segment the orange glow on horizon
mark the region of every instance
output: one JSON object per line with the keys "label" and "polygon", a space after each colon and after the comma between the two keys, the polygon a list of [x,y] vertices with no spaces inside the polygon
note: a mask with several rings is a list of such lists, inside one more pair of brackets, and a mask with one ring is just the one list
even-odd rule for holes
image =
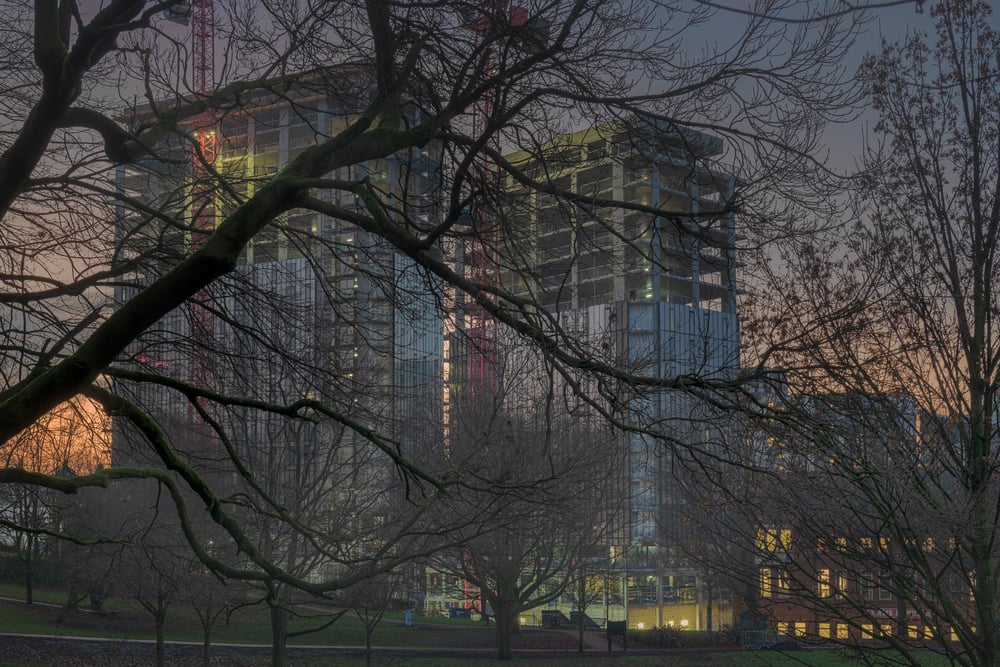
{"label": "orange glow on horizon", "polygon": [[53,475],[66,466],[78,475],[91,473],[98,468],[110,465],[111,421],[95,402],[85,398],[76,398],[59,405],[30,427],[2,445],[0,466],[23,469]]}

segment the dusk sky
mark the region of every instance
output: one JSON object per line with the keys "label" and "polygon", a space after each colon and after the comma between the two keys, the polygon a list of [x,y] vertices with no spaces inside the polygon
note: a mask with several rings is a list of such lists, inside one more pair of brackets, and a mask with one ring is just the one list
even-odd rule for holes
{"label": "dusk sky", "polygon": [[[910,3],[880,8],[871,13],[874,18],[856,44],[851,62],[845,64],[849,72],[853,71],[867,52],[877,49],[882,35],[894,40],[910,30],[929,30],[931,26],[930,8],[931,2],[924,2],[921,14],[914,3]],[[852,123],[828,127],[827,134],[832,167],[839,169],[850,169],[862,149],[865,123],[871,118],[863,117]],[[721,8],[714,19],[702,29],[685,38],[688,47],[694,54],[707,46],[715,45],[722,49],[739,35],[747,17],[738,11],[729,12]],[[711,4],[719,6],[730,6],[740,11],[755,3],[728,0]],[[86,10],[94,11],[106,4],[106,0],[81,0],[81,6]],[[214,7],[218,17],[222,20],[229,2],[217,0]],[[783,15],[795,17],[795,13],[785,12]],[[705,32],[704,39],[698,32]]]}

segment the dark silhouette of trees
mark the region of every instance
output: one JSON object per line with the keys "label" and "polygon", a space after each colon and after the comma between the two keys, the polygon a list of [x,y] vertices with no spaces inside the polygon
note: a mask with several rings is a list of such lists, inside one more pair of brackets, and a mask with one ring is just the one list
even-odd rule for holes
{"label": "dark silhouette of trees", "polygon": [[180,599],[192,607],[202,629],[203,640],[202,649],[202,664],[207,667],[211,664],[211,644],[213,631],[217,624],[232,611],[235,606],[236,591],[210,572],[200,562],[188,560],[188,573],[180,593]]}
{"label": "dark silhouette of trees", "polygon": [[607,441],[607,429],[596,428],[594,415],[580,405],[575,412],[552,384],[553,376],[527,370],[534,365],[526,362],[519,369],[505,368],[505,390],[490,396],[482,389],[458,410],[451,429],[450,460],[457,472],[473,481],[445,503],[444,512],[461,516],[486,517],[454,547],[444,551],[430,563],[434,569],[456,576],[479,591],[481,611],[495,619],[498,658],[510,660],[512,635],[519,631],[521,614],[564,596],[576,583],[591,556],[608,552],[609,528],[623,511],[621,497],[612,492],[623,467],[622,452]]}
{"label": "dark silhouette of trees", "polygon": [[[62,479],[71,479],[79,473],[89,473],[106,460],[107,439],[103,433],[102,418],[86,403],[71,402],[60,406],[7,443],[2,452],[6,467],[43,472]],[[0,487],[0,524],[12,542],[21,565],[26,603],[33,603],[33,589],[39,570],[55,573],[50,565],[58,560],[59,545],[57,540],[63,521],[62,512],[72,505],[72,501],[59,492],[29,484],[11,484]]]}
{"label": "dark silhouette of trees", "polygon": [[382,620],[386,612],[398,601],[403,585],[401,576],[394,573],[383,573],[372,578],[361,582],[345,592],[345,598],[347,605],[363,625],[365,633],[365,652],[366,666],[370,667],[373,663],[373,648],[372,639],[375,629]]}
{"label": "dark silhouette of trees", "polygon": [[152,619],[155,630],[157,667],[165,665],[165,635],[169,610],[179,599],[188,577],[186,550],[179,554],[178,550],[184,546],[178,531],[171,531],[164,526],[156,526],[152,530],[146,531],[123,549],[116,572],[121,593],[135,601]]}
{"label": "dark silhouette of trees", "polygon": [[[622,396],[669,389],[708,403],[732,404],[739,379],[645,372],[609,356],[568,326],[540,293],[499,284],[501,271],[529,286],[566,279],[579,255],[574,250],[562,276],[540,276],[517,207],[551,197],[563,213],[557,222],[583,239],[595,224],[630,246],[629,261],[662,261],[639,237],[653,229],[708,239],[720,221],[738,213],[754,236],[782,237],[797,225],[802,207],[822,204],[827,173],[814,155],[822,122],[855,112],[854,83],[838,66],[864,19],[858,11],[816,14],[812,3],[772,3],[745,16],[730,43],[705,51],[699,31],[717,18],[714,5],[612,0],[537,3],[522,9],[481,2],[301,2],[216,3],[219,76],[208,96],[193,93],[185,75],[191,52],[183,30],[167,21],[167,12],[181,2],[42,0],[0,3],[6,34],[0,154],[1,281],[5,328],[1,347],[0,440],[9,443],[64,401],[86,396],[114,419],[118,450],[110,466],[71,478],[9,465],[0,471],[0,484],[29,484],[68,494],[136,479],[154,480],[175,509],[183,535],[200,561],[220,578],[262,586],[280,611],[283,588],[323,597],[479,531],[442,524],[433,502],[483,490],[479,480],[445,459],[435,401],[423,401],[427,424],[391,401],[434,384],[401,379],[435,371],[393,345],[397,332],[414,333],[433,319],[462,323],[468,314],[451,306],[480,309],[519,342],[536,349],[571,400],[624,426]],[[606,200],[579,192],[559,174],[573,154],[540,150],[565,131],[611,123],[622,131],[615,140],[647,143],[650,133],[668,135],[679,166],[739,184],[732,194],[677,211],[632,195]],[[341,486],[325,489],[331,512],[287,504],[264,476],[278,473],[259,454],[281,452],[316,470],[342,464]],[[447,260],[472,242],[488,249],[489,265],[477,274]],[[227,546],[209,545],[199,527],[207,519],[219,527]],[[727,151],[708,151],[693,130],[724,138]],[[630,423],[662,437],[664,446],[684,446],[671,430]],[[622,212],[643,214],[645,229],[625,232]],[[503,156],[517,147],[533,157],[531,170]],[[204,152],[206,132],[218,132],[218,160]],[[505,499],[508,481],[496,476],[490,489]],[[621,165],[612,141],[607,147],[608,164]],[[548,491],[534,483],[529,492],[543,502]],[[272,550],[271,526],[284,546]],[[680,188],[694,187],[682,168]],[[316,451],[334,458],[307,460]]]}
{"label": "dark silhouette of trees", "polygon": [[566,595],[573,605],[577,618],[572,619],[577,628],[578,636],[578,653],[583,653],[585,645],[584,634],[587,624],[588,610],[600,604],[608,593],[605,576],[608,568],[608,559],[601,554],[595,553],[589,557],[583,554],[579,556],[580,562],[575,571],[571,581],[566,590]]}
{"label": "dark silhouette of trees", "polygon": [[1000,645],[995,619],[998,600],[996,451],[1000,379],[996,264],[1000,223],[998,155],[998,39],[988,3],[958,0],[935,3],[930,9],[935,27],[933,34],[911,33],[867,58],[859,73],[878,119],[871,132],[863,170],[856,179],[855,221],[810,238],[790,241],[771,264],[761,291],[770,312],[746,330],[755,349],[771,351],[764,362],[780,371],[752,409],[772,404],[757,438],[741,445],[748,492],[719,512],[759,562],[757,590],[768,589],[772,604],[799,605],[813,615],[849,627],[851,644],[863,636],[909,651],[929,645],[957,664],[995,665]]}

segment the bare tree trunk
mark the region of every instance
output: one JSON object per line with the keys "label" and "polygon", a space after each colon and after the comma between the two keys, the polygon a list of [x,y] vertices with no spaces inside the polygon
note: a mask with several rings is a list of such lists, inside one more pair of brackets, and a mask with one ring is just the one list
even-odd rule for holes
{"label": "bare tree trunk", "polygon": [[203,627],[202,661],[203,667],[210,667],[210,660],[211,638],[212,627],[211,623],[206,623]]}
{"label": "bare tree trunk", "polygon": [[[991,514],[991,504],[983,499],[988,498],[993,477],[992,441],[982,436],[985,426],[979,423],[975,433],[970,436],[970,459],[968,477],[968,495],[976,500],[972,507],[973,525],[978,527],[972,530],[967,548],[971,558],[974,575],[971,586],[976,624],[973,634],[977,635],[975,644],[981,665],[1000,665],[1000,632],[996,632],[997,604],[997,570],[994,532],[996,523]],[[978,407],[983,401],[976,402],[974,392],[973,405]]]}
{"label": "bare tree trunk", "polygon": [[[982,568],[976,571],[990,574],[982,577],[984,581],[982,587],[985,591],[984,602],[976,601],[976,608],[980,619],[979,627],[984,627],[989,621],[995,621],[997,598],[996,592],[998,583],[996,575],[995,564],[991,557],[985,558]],[[983,648],[984,660],[983,664],[989,664],[993,665],[1000,664],[1000,633],[994,631],[988,633]],[[979,631],[980,637],[987,632]]]}
{"label": "bare tree trunk", "polygon": [[497,632],[497,655],[499,660],[510,660],[512,656],[511,639],[517,619],[513,608],[509,601],[503,600],[498,600],[495,612],[495,617]]}
{"label": "bare tree trunk", "polygon": [[71,586],[67,594],[66,600],[59,613],[56,620],[57,624],[61,625],[65,622],[69,615],[77,606],[79,602],[79,598],[77,596],[75,586]]}
{"label": "bare tree trunk", "polygon": [[166,663],[165,658],[165,633],[166,607],[157,610],[154,616],[155,620],[156,642],[156,663],[157,667],[164,667]]}
{"label": "bare tree trunk", "polygon": [[903,580],[903,577],[898,577],[898,580],[894,582],[896,587],[896,636],[901,640],[907,639],[907,614],[908,600],[912,598],[912,581]]}
{"label": "bare tree trunk", "polygon": [[277,600],[269,600],[270,610],[270,616],[272,631],[272,667],[285,667],[287,659],[286,651],[288,615],[286,611]]}
{"label": "bare tree trunk", "polygon": [[706,581],[706,632],[710,635],[713,631],[713,586],[710,581]]}
{"label": "bare tree trunk", "polygon": [[25,600],[26,604],[33,604],[33,573],[34,558],[33,551],[29,546],[28,554],[24,561],[24,572]]}

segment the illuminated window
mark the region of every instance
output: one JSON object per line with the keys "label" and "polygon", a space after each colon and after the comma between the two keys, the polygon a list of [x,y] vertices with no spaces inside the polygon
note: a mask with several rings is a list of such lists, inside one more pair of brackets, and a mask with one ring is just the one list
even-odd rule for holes
{"label": "illuminated window", "polygon": [[860,540],[860,545],[863,550],[868,550],[870,551],[873,547],[873,541],[871,537],[862,537]]}
{"label": "illuminated window", "polygon": [[830,597],[831,593],[830,578],[830,569],[820,569],[817,574],[817,581],[818,595],[822,598]]}
{"label": "illuminated window", "polygon": [[837,550],[842,552],[846,550],[847,542],[846,537],[837,537],[835,541],[836,547]]}
{"label": "illuminated window", "polygon": [[932,537],[927,537],[924,541],[923,546],[924,552],[930,552],[934,550],[935,546],[935,542]]}
{"label": "illuminated window", "polygon": [[772,577],[770,568],[761,568],[760,573],[760,585],[761,597],[768,598],[772,596]]}
{"label": "illuminated window", "polygon": [[920,630],[918,625],[911,624],[907,626],[907,634],[908,638],[915,639],[920,638]]}
{"label": "illuminated window", "polygon": [[884,552],[888,552],[890,544],[889,539],[884,537],[880,537],[879,540],[880,549]]}
{"label": "illuminated window", "polygon": [[849,628],[847,624],[840,623],[836,625],[836,638],[839,640],[847,640],[849,637]]}
{"label": "illuminated window", "polygon": [[874,631],[874,627],[871,623],[866,623],[861,625],[861,639],[864,640],[872,639]]}
{"label": "illuminated window", "polygon": [[892,636],[893,629],[892,624],[887,623],[880,626],[881,630],[881,636],[888,637]]}
{"label": "illuminated window", "polygon": [[788,572],[782,570],[777,573],[777,583],[778,593],[781,595],[788,595],[791,589],[790,582],[790,578]]}
{"label": "illuminated window", "polygon": [[777,634],[780,636],[788,635],[789,631],[789,622],[778,622],[776,626]]}
{"label": "illuminated window", "polygon": [[842,570],[837,573],[836,587],[837,595],[839,597],[844,597],[847,595],[849,583],[847,571]]}
{"label": "illuminated window", "polygon": [[757,536],[757,549],[766,553],[786,553],[790,550],[791,532],[789,529],[759,529]]}
{"label": "illuminated window", "polygon": [[831,624],[827,622],[819,622],[818,625],[818,637],[827,639],[831,638]]}
{"label": "illuminated window", "polygon": [[800,637],[804,637],[806,634],[806,622],[794,622],[794,636]]}

